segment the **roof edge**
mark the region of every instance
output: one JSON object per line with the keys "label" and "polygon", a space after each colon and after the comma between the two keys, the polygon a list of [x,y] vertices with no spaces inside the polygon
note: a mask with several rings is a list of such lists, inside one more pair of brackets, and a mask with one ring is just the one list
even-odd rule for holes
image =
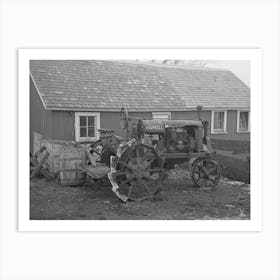
{"label": "roof edge", "polygon": [[[47,107],[46,110],[55,111],[64,111],[85,112],[120,112],[121,108],[117,109],[111,108],[67,108],[59,107],[61,108],[55,107]],[[171,110],[170,106],[169,108],[165,108],[157,109],[159,108],[143,109],[128,109],[129,112],[176,112],[193,111],[197,111],[197,107],[184,108],[180,109],[176,108],[176,109]],[[203,107],[203,111],[222,110],[237,110],[244,109],[249,110],[251,106],[237,106],[233,107]]]}
{"label": "roof edge", "polygon": [[207,67],[192,66],[185,64],[164,64],[153,62],[148,61],[130,60],[117,60],[119,59],[113,60],[105,60],[100,59],[96,61],[111,62],[116,62],[125,64],[129,64],[144,65],[153,67],[172,68],[183,69],[188,70],[192,70],[211,71],[229,72],[233,72],[231,70],[227,68],[223,68]]}
{"label": "roof edge", "polygon": [[47,107],[47,106],[44,100],[43,99],[43,98],[37,85],[31,71],[29,71],[31,79],[34,85],[39,96],[44,107],[44,109],[48,110]]}

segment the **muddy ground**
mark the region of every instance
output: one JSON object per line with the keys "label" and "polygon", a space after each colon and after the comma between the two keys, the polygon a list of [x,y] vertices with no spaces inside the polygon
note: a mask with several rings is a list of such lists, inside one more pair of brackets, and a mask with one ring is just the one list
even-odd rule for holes
{"label": "muddy ground", "polygon": [[216,190],[212,191],[205,191],[193,186],[192,182],[186,174],[182,175],[179,171],[170,171],[168,178],[164,183],[164,191],[153,201],[132,202],[124,203],[119,200],[111,190],[110,183],[106,178],[94,184],[88,183],[79,187],[69,187],[59,185],[55,180],[51,181],[47,181],[42,178],[36,178],[31,181],[30,186],[30,219],[39,220],[85,220],[89,219],[108,220],[128,220],[151,219],[171,219],[182,220],[205,219],[225,219],[229,220],[244,219],[250,219],[250,185],[221,178],[222,179]]}

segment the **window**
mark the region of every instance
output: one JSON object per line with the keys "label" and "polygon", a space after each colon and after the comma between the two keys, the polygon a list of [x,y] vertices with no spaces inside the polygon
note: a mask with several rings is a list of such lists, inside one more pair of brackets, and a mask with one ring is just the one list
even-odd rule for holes
{"label": "window", "polygon": [[237,132],[249,132],[250,130],[250,112],[248,111],[238,111],[237,114]]}
{"label": "window", "polygon": [[211,133],[214,134],[222,133],[226,133],[227,125],[227,111],[212,111],[211,124]]}
{"label": "window", "polygon": [[101,128],[100,127],[100,114],[98,113],[93,113],[89,112],[87,113],[85,113],[79,112],[75,113],[75,140],[78,141],[90,141],[98,139],[97,129]]}
{"label": "window", "polygon": [[170,120],[171,118],[171,113],[169,112],[153,112],[152,115],[153,115],[153,119],[166,120]]}

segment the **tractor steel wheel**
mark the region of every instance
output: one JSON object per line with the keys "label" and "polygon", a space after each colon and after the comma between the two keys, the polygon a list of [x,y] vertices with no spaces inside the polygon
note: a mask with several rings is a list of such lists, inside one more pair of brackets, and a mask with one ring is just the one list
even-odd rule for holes
{"label": "tractor steel wheel", "polygon": [[154,148],[140,143],[135,143],[122,154],[118,161],[116,172],[114,175],[115,179],[114,179],[117,184],[119,188],[119,193],[127,198],[127,200],[135,200],[140,201],[146,199],[153,199],[154,195],[160,192],[162,188],[162,184],[164,176],[164,171],[163,167],[164,163],[164,159],[156,152]]}
{"label": "tractor steel wheel", "polygon": [[221,176],[221,172],[219,164],[214,160],[209,158],[199,158],[194,161],[191,168],[191,176],[193,181],[195,185],[200,187],[203,189],[215,189],[219,181]]}

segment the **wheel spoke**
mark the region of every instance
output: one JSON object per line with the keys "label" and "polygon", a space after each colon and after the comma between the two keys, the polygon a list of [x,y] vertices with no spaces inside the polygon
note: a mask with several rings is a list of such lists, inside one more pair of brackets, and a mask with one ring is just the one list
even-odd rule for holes
{"label": "wheel spoke", "polygon": [[150,195],[152,198],[153,194],[148,186],[144,181],[145,180],[140,180],[140,181]]}
{"label": "wheel spoke", "polygon": [[217,167],[216,166],[212,168],[208,171],[208,173],[209,175],[213,173],[214,170],[216,174],[217,172]]}
{"label": "wheel spoke", "polygon": [[204,174],[208,174],[208,170],[206,169],[207,168],[202,165],[201,167],[201,171],[202,170]]}
{"label": "wheel spoke", "polygon": [[131,169],[128,164],[120,160],[117,162],[119,163],[127,168],[131,170]]}
{"label": "wheel spoke", "polygon": [[126,172],[124,171],[119,171],[115,173],[115,176],[122,176],[126,174]]}
{"label": "wheel spoke", "polygon": [[153,157],[150,161],[149,159],[149,163],[152,164],[155,160],[157,158]]}
{"label": "wheel spoke", "polygon": [[136,149],[136,160],[138,164],[139,162],[140,157],[139,154],[139,146],[137,146]]}
{"label": "wheel spoke", "polygon": [[132,190],[134,185],[132,184],[131,183],[129,189],[128,193],[127,198],[130,199],[130,194],[131,196]]}
{"label": "wheel spoke", "polygon": [[122,182],[121,181],[121,185],[125,185],[134,179],[134,177],[130,177],[132,178],[129,178],[126,180]]}
{"label": "wheel spoke", "polygon": [[164,170],[161,168],[155,168],[153,169],[149,169],[149,172],[161,172]]}

